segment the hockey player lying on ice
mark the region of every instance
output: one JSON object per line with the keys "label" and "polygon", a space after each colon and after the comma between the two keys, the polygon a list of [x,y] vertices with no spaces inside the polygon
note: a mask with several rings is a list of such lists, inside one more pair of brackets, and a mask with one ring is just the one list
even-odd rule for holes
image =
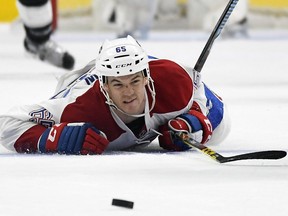
{"label": "hockey player lying on ice", "polygon": [[130,150],[136,147],[144,147],[157,137],[162,148],[175,151],[184,151],[190,148],[175,136],[175,132],[186,131],[196,142],[204,144],[221,142],[229,132],[229,120],[223,101],[216,95],[201,81],[197,83],[193,82],[193,69],[168,60],[158,59],[149,59],[145,52],[134,38],[129,36],[109,41],[105,41],[100,49],[98,57],[82,69],[68,74],[59,81],[55,95],[48,100],[34,105],[24,106],[14,108],[4,115],[0,116],[1,144],[10,150],[20,153],[37,153],[84,154],[99,154],[111,150]]}

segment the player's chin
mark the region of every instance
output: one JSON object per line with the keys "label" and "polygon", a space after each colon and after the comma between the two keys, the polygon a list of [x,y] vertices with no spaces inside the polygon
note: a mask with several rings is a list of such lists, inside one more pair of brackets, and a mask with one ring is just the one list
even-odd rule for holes
{"label": "player's chin", "polygon": [[123,109],[124,112],[130,115],[135,115],[140,114],[134,109]]}
{"label": "player's chin", "polygon": [[122,108],[122,110],[126,113],[130,115],[136,115],[140,113],[138,113],[139,107],[140,106],[129,104],[125,104]]}

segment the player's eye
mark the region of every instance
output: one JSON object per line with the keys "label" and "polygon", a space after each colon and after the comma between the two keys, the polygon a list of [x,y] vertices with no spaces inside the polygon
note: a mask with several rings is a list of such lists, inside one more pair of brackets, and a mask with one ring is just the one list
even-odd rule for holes
{"label": "player's eye", "polygon": [[113,87],[115,87],[119,88],[123,86],[124,85],[120,83],[117,83],[113,84]]}
{"label": "player's eye", "polygon": [[134,85],[139,83],[141,81],[138,79],[134,80],[130,83],[133,84],[134,84]]}

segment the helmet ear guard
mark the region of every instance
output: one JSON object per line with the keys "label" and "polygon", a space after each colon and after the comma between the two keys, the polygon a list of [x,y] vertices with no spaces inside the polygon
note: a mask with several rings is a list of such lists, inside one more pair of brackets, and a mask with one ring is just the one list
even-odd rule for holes
{"label": "helmet ear guard", "polygon": [[102,82],[103,84],[107,84],[108,79],[107,81],[107,77],[103,76],[100,76],[102,77]]}
{"label": "helmet ear guard", "polygon": [[142,72],[144,77],[148,77],[148,74],[147,69],[144,69],[143,72]]}

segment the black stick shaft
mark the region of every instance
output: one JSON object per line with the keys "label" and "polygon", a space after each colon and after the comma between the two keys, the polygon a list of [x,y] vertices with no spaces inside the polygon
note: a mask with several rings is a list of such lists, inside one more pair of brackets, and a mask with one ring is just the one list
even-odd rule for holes
{"label": "black stick shaft", "polygon": [[223,28],[239,0],[230,0],[222,14],[212,32],[207,42],[194,67],[194,71],[195,70],[200,73],[207,59],[214,41],[220,34]]}

